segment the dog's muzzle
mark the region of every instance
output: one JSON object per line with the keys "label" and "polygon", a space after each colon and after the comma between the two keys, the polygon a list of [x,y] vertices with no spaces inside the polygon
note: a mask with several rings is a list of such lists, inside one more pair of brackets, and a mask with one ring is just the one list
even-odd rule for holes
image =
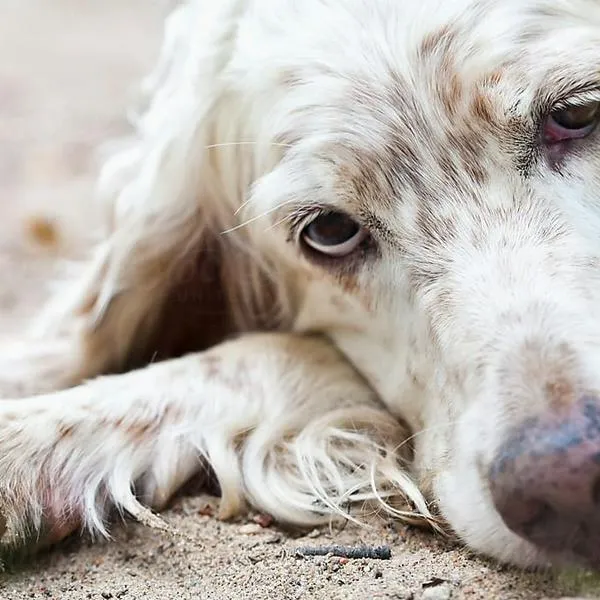
{"label": "dog's muzzle", "polygon": [[521,425],[498,450],[489,473],[490,489],[496,508],[508,527],[516,533],[552,555],[566,557],[595,568],[600,568],[600,396],[585,395],[573,404],[528,421]]}

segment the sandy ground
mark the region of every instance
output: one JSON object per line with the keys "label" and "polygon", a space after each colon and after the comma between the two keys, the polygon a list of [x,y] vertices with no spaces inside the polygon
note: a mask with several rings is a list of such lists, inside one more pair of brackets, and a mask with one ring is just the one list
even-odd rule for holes
{"label": "sandy ground", "polygon": [[[566,596],[575,592],[549,575],[529,575],[489,564],[422,532],[386,521],[366,530],[349,526],[340,532],[325,530],[302,534],[283,532],[272,526],[264,528],[250,519],[235,523],[220,523],[211,516],[216,500],[206,495],[181,496],[164,516],[184,534],[176,538],[130,523],[114,528],[114,541],[93,543],[77,537],[0,576],[0,598],[14,600],[27,598],[157,600],[253,598],[268,599],[387,599],[391,600],[467,598],[528,600]],[[97,144],[127,129],[122,116],[136,89],[131,86],[155,57],[164,5],[153,0],[0,0],[0,334],[7,337],[22,328],[47,293],[47,283],[59,258],[80,254],[96,212],[91,201]],[[347,562],[332,558],[297,559],[294,549],[300,545],[363,543],[391,545],[392,560],[352,560]],[[36,244],[28,233],[31,216],[55,220],[60,235],[58,246],[51,251]]]}

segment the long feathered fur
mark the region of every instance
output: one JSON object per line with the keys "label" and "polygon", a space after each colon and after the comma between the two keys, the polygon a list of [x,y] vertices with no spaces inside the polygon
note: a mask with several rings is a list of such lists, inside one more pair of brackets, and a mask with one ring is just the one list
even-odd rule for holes
{"label": "long feathered fur", "polygon": [[156,364],[124,375],[96,378],[100,374],[127,370],[146,354],[161,312],[189,259],[218,262],[218,281],[209,283],[222,288],[233,332],[291,328],[297,301],[291,275],[254,244],[244,221],[248,189],[281,160],[288,148],[267,136],[258,139],[240,126],[245,108],[231,100],[221,74],[236,42],[236,28],[249,3],[243,0],[224,0],[212,4],[193,0],[180,6],[167,21],[165,40],[158,67],[146,83],[146,108],[135,120],[135,132],[106,163],[99,182],[107,211],[108,233],[81,274],[59,292],[35,327],[36,337],[4,366],[3,379],[34,377],[40,391],[69,389],[0,404],[0,511],[6,523],[5,541],[21,541],[44,530],[56,539],[80,524],[95,534],[108,535],[106,520],[113,509],[155,524],[139,502],[160,509],[183,482],[198,471],[212,470],[222,492],[221,517],[235,516],[249,504],[288,524],[311,525],[339,517],[359,518],[357,510],[384,510],[406,520],[435,521],[409,473],[404,443],[409,433],[380,405],[367,385],[325,340],[308,340],[289,334],[242,337],[205,353]]}

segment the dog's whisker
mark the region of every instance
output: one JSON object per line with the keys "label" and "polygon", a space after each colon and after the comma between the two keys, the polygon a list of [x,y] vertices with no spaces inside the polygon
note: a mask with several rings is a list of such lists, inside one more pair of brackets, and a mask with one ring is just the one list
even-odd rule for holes
{"label": "dog's whisker", "polygon": [[243,201],[240,205],[234,212],[234,216],[236,216],[241,212],[250,204],[254,201],[254,197],[251,195],[249,195],[248,198]]}
{"label": "dog's whisker", "polygon": [[[234,215],[237,215],[245,208],[255,200],[254,196],[250,195],[252,196],[248,197],[234,213]],[[294,204],[295,202],[294,198],[286,201],[279,202],[273,210],[278,210],[287,205]],[[293,217],[293,215],[289,215],[289,219]],[[263,215],[269,214],[268,211],[267,213],[263,213]]]}
{"label": "dog's whisker", "polygon": [[268,210],[258,215],[252,217],[243,222],[225,230],[221,231],[221,235],[229,234],[244,228],[245,227],[262,219],[279,210],[279,206]]}
{"label": "dog's whisker", "polygon": [[[238,230],[259,220],[279,211],[286,205],[293,204],[296,200],[289,200],[279,203],[278,205],[258,215],[256,215],[237,225],[221,232],[221,234],[227,234]],[[293,218],[293,215],[287,215],[280,220],[268,226],[264,231],[270,231],[275,227]]]}
{"label": "dog's whisker", "polygon": [[210,144],[203,147],[206,149],[213,149],[233,147],[242,146],[253,146],[262,145],[287,148],[293,147],[289,144],[276,142],[272,142],[264,141],[266,142],[250,141],[240,141],[236,142],[227,142]]}
{"label": "dog's whisker", "polygon": [[280,226],[293,220],[293,215],[287,215],[281,219],[277,221],[276,221],[270,225],[265,229],[265,232],[272,230]]}
{"label": "dog's whisker", "polygon": [[435,425],[424,428],[418,431],[413,433],[403,440],[396,446],[393,449],[394,452],[398,452],[400,450],[406,445],[414,441],[414,439],[432,431],[441,430],[450,428],[454,426],[458,423],[458,420],[455,420]]}

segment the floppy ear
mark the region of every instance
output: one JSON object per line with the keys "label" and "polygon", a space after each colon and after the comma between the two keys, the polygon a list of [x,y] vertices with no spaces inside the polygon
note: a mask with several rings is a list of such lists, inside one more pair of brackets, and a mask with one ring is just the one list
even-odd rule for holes
{"label": "floppy ear", "polygon": [[[226,93],[221,73],[227,64],[235,37],[232,33],[241,15],[236,0],[222,0],[212,8],[203,2],[189,2],[180,7],[167,21],[165,39],[158,67],[147,83],[148,103],[136,124],[136,134],[105,165],[100,182],[109,210],[109,236],[96,248],[95,256],[84,277],[77,282],[67,307],[64,293],[60,294],[45,317],[45,325],[70,324],[76,316],[83,345],[83,364],[75,380],[135,367],[158,358],[165,358],[212,345],[231,332],[254,328],[267,328],[276,305],[267,266],[249,251],[251,247],[244,227],[224,236],[222,232],[236,226],[236,212],[242,200],[239,192],[250,185],[234,145],[223,150],[214,146],[223,131],[235,141],[235,101],[223,99]],[[57,307],[63,318],[57,318]]]}

